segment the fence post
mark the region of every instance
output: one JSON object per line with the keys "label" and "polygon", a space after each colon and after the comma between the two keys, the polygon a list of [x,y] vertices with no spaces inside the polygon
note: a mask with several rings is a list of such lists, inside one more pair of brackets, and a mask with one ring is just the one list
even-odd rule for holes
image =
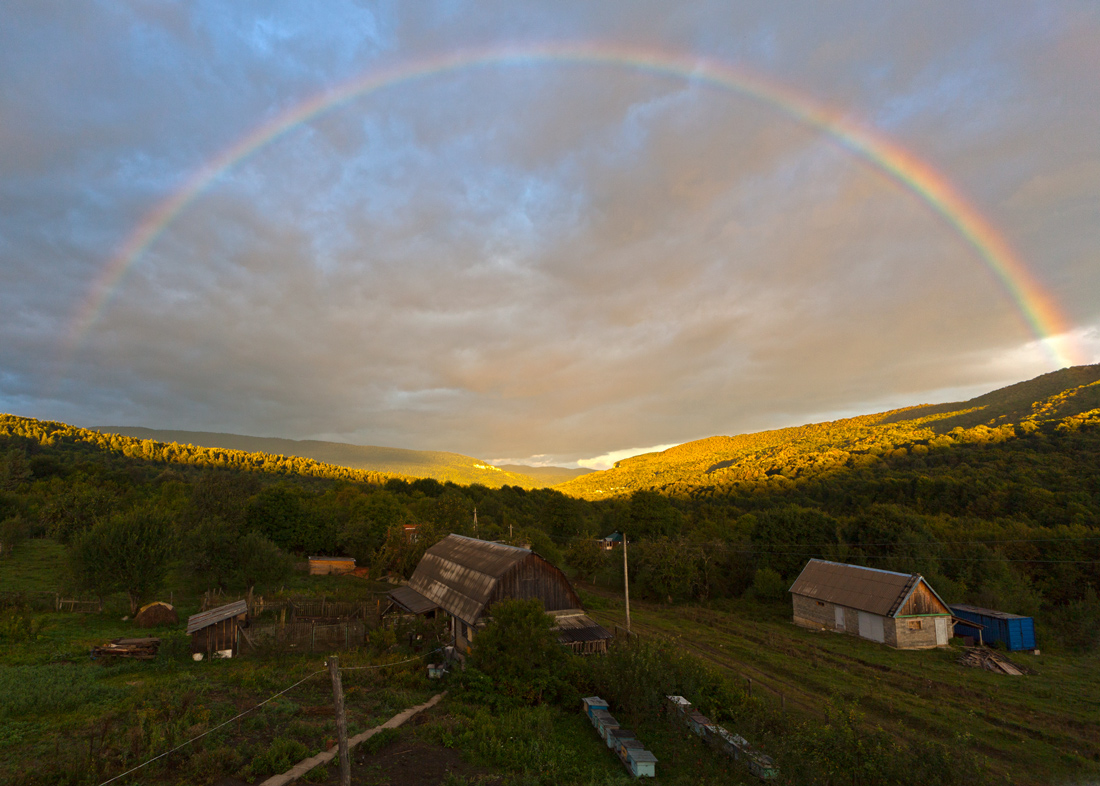
{"label": "fence post", "polygon": [[753,694],[753,683],[752,678],[747,678],[748,694],[750,698]]}
{"label": "fence post", "polygon": [[344,699],[337,656],[331,655],[328,664],[332,681],[335,710],[336,727],[338,744],[341,786],[350,786],[350,760],[348,746]]}

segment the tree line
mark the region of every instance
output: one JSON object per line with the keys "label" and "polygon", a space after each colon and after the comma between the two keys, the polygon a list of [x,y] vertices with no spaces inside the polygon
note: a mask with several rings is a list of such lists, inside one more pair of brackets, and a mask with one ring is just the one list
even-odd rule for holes
{"label": "tree line", "polygon": [[[75,584],[97,592],[128,591],[137,604],[172,566],[197,588],[243,589],[281,582],[294,556],[348,554],[378,575],[409,576],[426,548],[451,532],[529,546],[552,562],[576,569],[583,577],[621,583],[621,554],[602,552],[594,539],[618,530],[630,539],[632,591],[662,602],[744,596],[780,599],[808,558],[818,557],[925,575],[948,602],[964,601],[1039,617],[1069,646],[1095,647],[1100,626],[1100,426],[1088,415],[997,439],[962,441],[876,456],[874,461],[801,476],[774,475],[676,494],[640,489],[627,496],[591,502],[548,489],[490,488],[343,470],[303,460],[215,450],[206,462],[202,448],[168,446],[3,415],[0,419],[0,556],[9,555],[23,537],[52,537],[70,548]],[[136,564],[156,567],[151,576],[120,578]]]}

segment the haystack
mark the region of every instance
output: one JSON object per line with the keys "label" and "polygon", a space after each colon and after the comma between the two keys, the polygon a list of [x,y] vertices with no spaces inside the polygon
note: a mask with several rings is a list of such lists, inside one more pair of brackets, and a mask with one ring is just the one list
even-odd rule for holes
{"label": "haystack", "polygon": [[172,605],[162,602],[152,602],[142,607],[136,616],[134,622],[141,627],[153,627],[179,624],[179,618],[178,614]]}

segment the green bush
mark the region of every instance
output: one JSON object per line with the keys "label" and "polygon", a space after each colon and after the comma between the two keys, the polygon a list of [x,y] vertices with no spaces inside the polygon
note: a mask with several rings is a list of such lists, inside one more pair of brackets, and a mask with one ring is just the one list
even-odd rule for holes
{"label": "green bush", "polygon": [[[541,600],[536,598],[524,600],[506,600],[492,606],[490,623],[475,636],[467,670],[471,673],[464,686],[479,691],[483,698],[489,698],[492,693],[523,704],[536,704],[574,694],[566,679],[570,666],[568,653],[558,644],[551,617],[544,612]],[[476,673],[484,673],[492,682],[491,689]]]}
{"label": "green bush", "polygon": [[254,757],[250,765],[251,775],[256,776],[272,775],[284,772],[309,755],[309,749],[302,743],[293,739],[282,737],[273,739],[266,750]]}

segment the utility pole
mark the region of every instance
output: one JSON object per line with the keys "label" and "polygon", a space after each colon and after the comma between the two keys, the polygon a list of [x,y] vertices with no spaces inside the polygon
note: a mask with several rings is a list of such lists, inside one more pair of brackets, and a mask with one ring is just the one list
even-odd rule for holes
{"label": "utility pole", "polygon": [[473,514],[473,521],[475,532],[475,537],[479,536],[478,535],[478,529],[477,510],[475,506]]}
{"label": "utility pole", "polygon": [[336,726],[340,767],[340,786],[350,786],[351,781],[349,753],[343,691],[337,656],[333,655],[329,658],[328,664],[333,686]]}
{"label": "utility pole", "polygon": [[512,538],[512,524],[513,523],[509,522],[509,538],[510,542]]}
{"label": "utility pole", "polygon": [[627,551],[627,538],[624,533],[623,538],[624,576],[624,594],[625,600],[626,628],[629,636],[630,630],[629,586]]}

